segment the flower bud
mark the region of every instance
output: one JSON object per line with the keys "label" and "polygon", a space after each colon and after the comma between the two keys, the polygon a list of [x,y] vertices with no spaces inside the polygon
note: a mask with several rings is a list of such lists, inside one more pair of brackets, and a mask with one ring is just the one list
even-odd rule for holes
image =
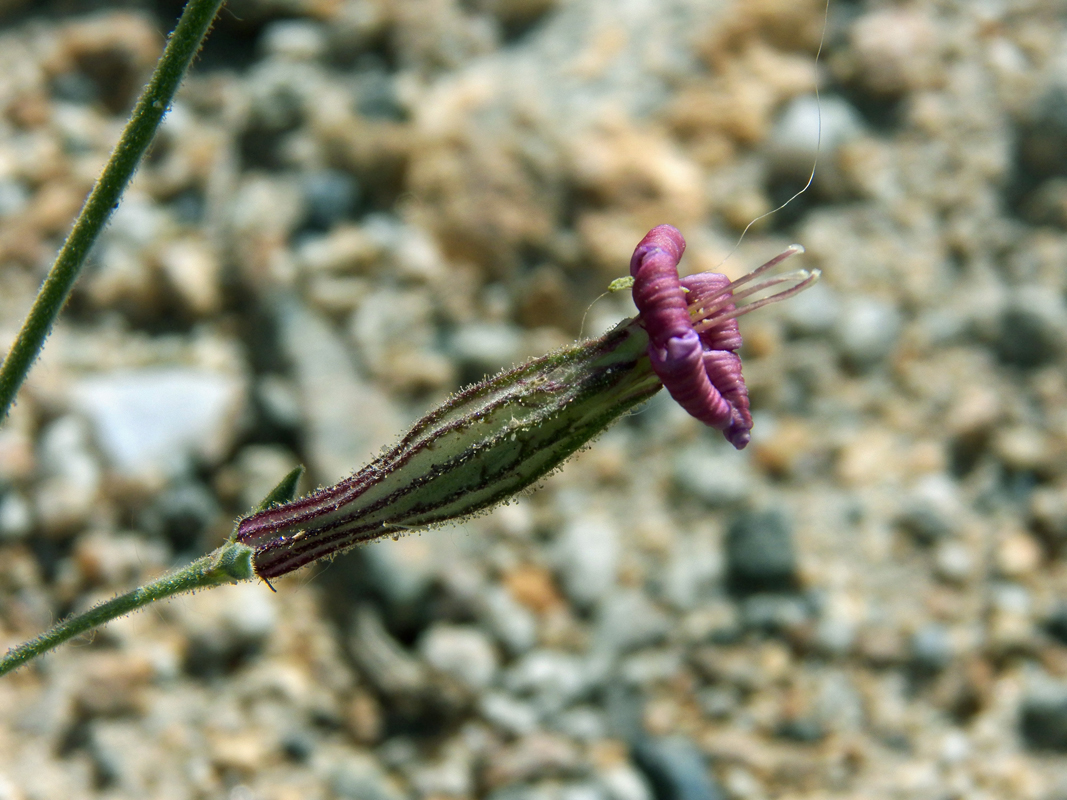
{"label": "flower bud", "polygon": [[315,560],[379,537],[469,516],[504,501],[543,478],[632,407],[650,398],[662,385],[648,363],[648,336],[636,320],[627,320],[599,339],[581,342],[502,373],[466,389],[421,419],[396,445],[344,481],[292,502],[260,511],[240,521],[235,540],[255,548],[254,564],[257,574],[265,579],[283,575]]}

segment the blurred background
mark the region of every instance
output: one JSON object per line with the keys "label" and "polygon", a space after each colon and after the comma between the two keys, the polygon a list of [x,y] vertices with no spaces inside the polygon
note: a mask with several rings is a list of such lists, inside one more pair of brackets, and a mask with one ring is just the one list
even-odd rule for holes
{"label": "blurred background", "polygon": [[[626,292],[598,299],[650,226],[671,222],[690,242],[682,270],[742,274],[796,240],[808,249],[796,265],[823,269],[819,287],[743,320],[744,362],[755,415],[754,443],[740,454],[662,395],[624,420],[536,491],[470,522],[369,546],[266,587],[254,582],[173,600],[111,625],[0,681],[0,798],[182,798],[390,800],[750,800],[762,798],[1067,798],[1067,266],[1067,6],[1055,0],[831,1],[824,36],[822,0],[233,0],[225,8],[8,420],[0,428],[0,644],[17,644],[58,619],[212,549],[295,463],[308,465],[307,490],[350,474],[434,404],[470,381],[634,314]],[[175,1],[3,0],[0,4],[0,342],[8,345],[181,10]],[[819,154],[812,188],[737,241],[743,228],[803,187]]]}

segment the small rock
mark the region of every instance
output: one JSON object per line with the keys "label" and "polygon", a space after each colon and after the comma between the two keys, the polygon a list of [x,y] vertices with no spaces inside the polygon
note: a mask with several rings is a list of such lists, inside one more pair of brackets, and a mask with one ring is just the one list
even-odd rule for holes
{"label": "small rock", "polygon": [[481,714],[487,721],[514,736],[527,735],[537,729],[541,717],[533,704],[518,699],[504,692],[488,692],[481,696],[479,707]]}
{"label": "small rock", "polygon": [[742,603],[742,618],[745,628],[751,631],[769,633],[784,633],[797,629],[809,621],[812,615],[812,610],[803,598],[787,595],[759,593],[745,598]]}
{"label": "small rock", "polygon": [[607,736],[607,722],[604,712],[595,706],[584,705],[568,709],[557,715],[553,723],[553,729],[577,741],[590,743],[602,740]]}
{"label": "small rock", "polygon": [[837,154],[841,146],[860,137],[863,132],[863,122],[858,112],[843,98],[828,96],[817,98],[813,95],[805,95],[792,100],[778,119],[771,133],[768,150],[771,167],[780,177],[805,182],[818,158],[820,168],[815,171],[814,183],[826,196],[841,196],[845,188],[837,166]]}
{"label": "small rock", "polygon": [[302,184],[306,217],[304,223],[310,230],[325,231],[330,229],[353,214],[359,201],[360,192],[358,183],[352,175],[336,170],[324,170],[303,175]]}
{"label": "small rock", "polygon": [[692,610],[700,605],[710,591],[721,579],[724,569],[722,554],[709,538],[692,535],[679,535],[674,537],[670,561],[665,572],[663,592],[664,598],[680,611]]}
{"label": "small rock", "polygon": [[1065,332],[1064,321],[1067,317],[1067,309],[1059,296],[1037,286],[1018,290],[1001,313],[993,349],[1004,364],[1028,369],[1041,366],[1048,363],[1063,353],[1065,345]]}
{"label": "small rock", "polygon": [[824,283],[820,282],[782,305],[782,310],[789,332],[796,336],[822,336],[833,329],[841,310],[841,300],[833,290]]}
{"label": "small rock", "polygon": [[661,738],[644,738],[634,744],[632,749],[634,762],[650,781],[656,800],[722,800],[725,796],[722,790],[712,777],[705,758],[691,741],[680,736]]}
{"label": "small rock", "polygon": [[342,339],[322,317],[294,302],[282,301],[277,309],[280,334],[284,351],[294,366],[294,374],[306,415],[305,444],[313,473],[321,480],[332,482],[349,475],[362,463],[375,455],[380,447],[393,441],[401,426],[398,412],[381,389],[365,380],[356,369]]}
{"label": "small rock", "polygon": [[830,616],[820,619],[815,629],[815,643],[819,651],[832,658],[843,658],[851,652],[856,640],[856,625],[850,620],[839,617]]}
{"label": "small rock", "polygon": [[804,717],[786,720],[780,723],[775,732],[778,737],[800,743],[807,744],[821,741],[826,735],[826,731],[818,720]]}
{"label": "small rock", "polygon": [[169,242],[159,251],[158,262],[170,285],[175,289],[187,308],[197,315],[204,316],[219,312],[222,302],[220,275],[221,265],[220,260],[207,243],[195,238],[186,238]]}
{"label": "small rock", "polygon": [[851,49],[855,56],[859,80],[867,88],[876,94],[895,95],[936,85],[941,75],[938,31],[932,19],[917,8],[891,7],[866,13],[854,22],[851,32]]}
{"label": "small rock", "polygon": [[9,490],[0,496],[0,542],[12,542],[23,538],[32,530],[33,522],[33,512],[30,504],[23,495],[13,490]]}
{"label": "small rock", "polygon": [[534,733],[498,751],[484,772],[483,779],[486,786],[490,788],[502,787],[548,777],[560,777],[573,774],[581,762],[581,756],[574,744],[560,737],[541,733]]}
{"label": "small rock", "polygon": [[226,674],[259,651],[276,626],[277,616],[275,596],[258,584],[244,583],[239,585],[218,587],[212,591],[189,596],[180,608],[180,614],[189,639],[184,666],[190,674],[203,678]]}
{"label": "small rock", "polygon": [[186,471],[192,456],[214,463],[229,450],[235,431],[235,422],[244,405],[244,384],[238,377],[201,369],[176,367],[115,371],[81,379],[72,389],[73,406],[89,419],[101,448],[115,469],[127,477],[158,474],[180,474]]}
{"label": "small rock", "polygon": [[995,555],[996,565],[1001,575],[1007,578],[1022,578],[1032,574],[1041,564],[1043,556],[1041,547],[1037,540],[1029,533],[1022,531],[1014,531],[1004,538],[997,546]]}
{"label": "small rock", "polygon": [[921,544],[929,545],[945,538],[957,530],[963,509],[959,496],[959,485],[945,474],[934,474],[921,479],[912,491],[907,494],[901,503],[901,511],[897,519],[898,523]]}
{"label": "small rock", "polygon": [[879,299],[855,297],[843,304],[842,312],[834,328],[834,337],[837,348],[848,366],[861,372],[875,367],[889,355],[895,348],[902,324],[900,315],[896,308]]}
{"label": "small rock", "polygon": [[527,654],[509,669],[503,681],[509,690],[520,695],[530,696],[541,713],[556,713],[583,695],[588,688],[587,671],[582,661],[573,655],[545,649],[538,649]]}
{"label": "small rock", "polygon": [[[518,602],[505,587],[491,587],[484,593],[481,608],[484,623],[491,629],[498,639],[512,655],[519,655],[527,651],[537,643],[537,624],[536,619],[529,609]],[[2,516],[0,516],[0,530],[2,530]],[[0,515],[2,515],[2,506],[0,506]]]}
{"label": "small rock", "polygon": [[360,551],[369,571],[370,583],[387,602],[389,610],[404,615],[426,598],[437,573],[438,561],[433,542],[427,536],[407,536],[394,541],[380,541]]}
{"label": "small rock", "polygon": [[84,421],[74,416],[64,416],[49,424],[41,434],[38,447],[39,468],[43,478],[35,493],[36,514],[48,532],[58,533],[68,531],[82,523],[95,505],[102,480],[100,467],[89,448],[89,431]]}
{"label": "small rock", "polygon": [[330,772],[329,784],[334,794],[342,800],[405,800],[406,795],[385,772],[375,759],[367,754],[356,752],[334,765]]}
{"label": "small rock", "polygon": [[21,182],[10,178],[2,178],[0,182],[0,219],[12,217],[18,214],[26,207],[29,197],[29,193]]}
{"label": "small rock", "polygon": [[291,61],[312,61],[320,58],[325,54],[327,47],[326,37],[321,25],[309,20],[280,20],[268,24],[261,33],[259,43],[265,57]]}
{"label": "small rock", "polygon": [[1036,751],[1067,752],[1067,693],[1048,691],[1043,691],[1031,695],[1023,700],[1020,711],[1020,731],[1027,746]]}
{"label": "small rock", "polygon": [[607,792],[610,800],[655,800],[655,796],[652,791],[647,778],[629,762],[621,760],[609,765],[598,773],[599,780]]}
{"label": "small rock", "polygon": [[1053,611],[1045,621],[1045,629],[1050,635],[1062,644],[1067,644],[1067,604],[1061,602]]}
{"label": "small rock", "polygon": [[587,608],[593,606],[609,593],[616,583],[620,547],[618,527],[608,516],[598,513],[589,513],[578,517],[568,523],[554,546],[553,558],[561,577],[562,585],[568,596],[578,607]]}
{"label": "small rock", "polygon": [[78,536],[74,548],[73,559],[84,582],[92,586],[121,586],[155,567],[164,567],[169,559],[169,550],[164,544],[146,542],[142,536],[126,532],[117,533],[95,530]]}
{"label": "small rock", "polygon": [[220,508],[213,494],[202,484],[194,482],[182,482],[167,488],[145,514],[142,520],[143,527],[169,542],[176,553],[203,549],[201,539],[210,526],[218,520]]}
{"label": "small rock", "polygon": [[934,560],[936,575],[948,583],[961,584],[970,578],[974,572],[975,562],[970,549],[963,542],[953,541],[947,541],[940,544],[935,551]]}
{"label": "small rock", "polygon": [[673,476],[680,489],[698,498],[710,506],[714,507],[742,502],[751,496],[755,480],[747,459],[740,459],[735,452],[714,452],[706,444],[701,444],[684,449],[674,457],[672,464]]}
{"label": "small rock", "polygon": [[733,594],[742,596],[762,592],[793,592],[797,587],[797,565],[793,547],[791,526],[783,513],[776,511],[748,512],[737,515],[729,528],[725,542],[728,586]]}
{"label": "small rock", "polygon": [[420,638],[418,648],[424,660],[434,668],[457,679],[473,690],[484,689],[492,683],[497,671],[498,657],[494,648],[484,633],[479,628],[438,623],[429,628]]}
{"label": "small rock", "polygon": [[944,626],[932,623],[923,626],[913,635],[911,644],[913,664],[921,673],[934,674],[940,672],[949,665],[954,655],[954,648],[948,631]]}
{"label": "small rock", "polygon": [[1067,86],[1053,85],[1038,97],[1030,109],[1019,136],[1019,156],[1022,164],[1036,175],[1061,175],[1067,173],[1067,101]]}
{"label": "small rock", "polygon": [[601,606],[597,615],[593,649],[599,654],[615,655],[662,642],[671,628],[671,620],[664,612],[650,601],[645,593],[637,590],[622,590],[612,594]]}
{"label": "small rock", "polygon": [[473,322],[462,326],[452,335],[450,342],[452,354],[457,361],[471,369],[488,373],[492,373],[515,363],[520,353],[522,342],[520,333],[514,326],[503,323]]}

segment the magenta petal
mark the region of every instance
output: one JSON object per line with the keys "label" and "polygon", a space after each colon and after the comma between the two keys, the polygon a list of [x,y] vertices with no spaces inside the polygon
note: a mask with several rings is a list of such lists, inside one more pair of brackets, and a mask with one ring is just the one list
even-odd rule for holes
{"label": "magenta petal", "polygon": [[710,426],[724,431],[727,439],[739,449],[746,445],[751,424],[747,394],[740,371],[740,359],[731,351],[742,345],[736,321],[731,319],[698,334],[694,327],[689,308],[703,299],[717,308],[732,307],[732,303],[723,304],[730,282],[725,276],[709,274],[679,279],[677,266],[686,245],[681,235],[673,226],[661,225],[649,232],[638,245],[631,260],[631,273],[634,278],[633,296],[650,341],[649,354],[652,367],[670,394],[688,413]]}

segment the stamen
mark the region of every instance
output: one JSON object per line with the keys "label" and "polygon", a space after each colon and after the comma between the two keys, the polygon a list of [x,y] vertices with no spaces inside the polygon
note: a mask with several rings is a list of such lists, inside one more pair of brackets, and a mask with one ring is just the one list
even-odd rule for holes
{"label": "stamen", "polygon": [[725,306],[763,291],[777,285],[794,281],[801,282],[809,278],[812,273],[806,269],[799,269],[764,281],[737,294],[731,294],[728,286],[708,298],[703,298],[699,301],[690,304],[688,308],[692,317],[698,321]]}
{"label": "stamen", "polygon": [[[723,310],[713,315],[706,317],[698,323],[694,325],[694,329],[698,334],[726,321],[731,319],[735,319],[767,305],[787,299],[805,290],[818,281],[821,276],[821,270],[800,270],[792,274],[803,278],[799,283],[785,290],[753,302],[739,308]],[[742,298],[782,281],[770,281],[736,296]]]}

